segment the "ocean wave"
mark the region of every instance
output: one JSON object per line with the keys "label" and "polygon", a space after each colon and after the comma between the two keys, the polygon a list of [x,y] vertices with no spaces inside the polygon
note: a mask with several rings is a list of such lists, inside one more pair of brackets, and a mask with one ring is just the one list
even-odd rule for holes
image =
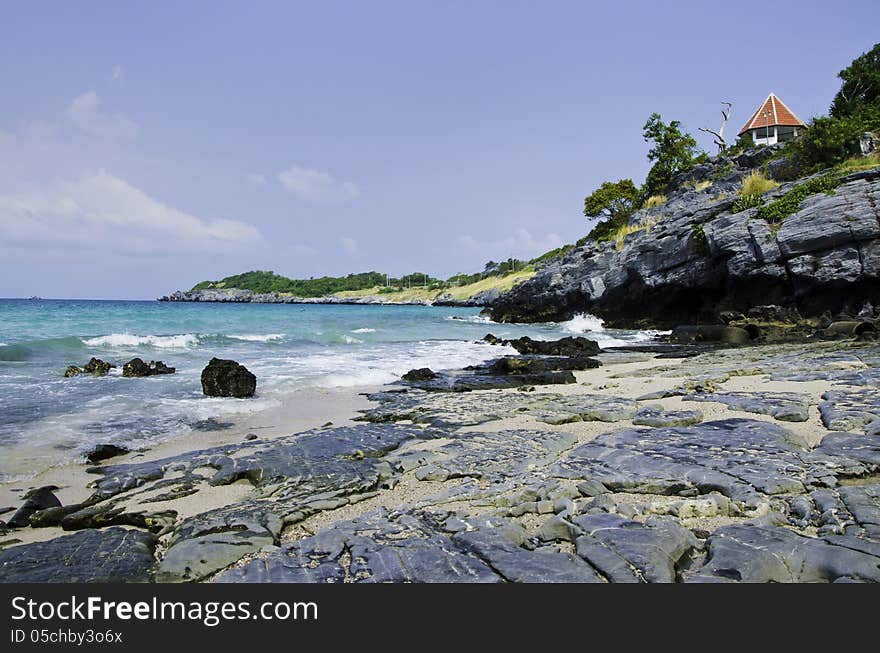
{"label": "ocean wave", "polygon": [[346,344],[362,344],[364,341],[354,337],[343,334],[341,337],[341,341]]}
{"label": "ocean wave", "polygon": [[16,362],[40,358],[70,355],[76,355],[75,353],[83,348],[83,342],[77,337],[62,337],[20,342],[11,344],[7,343],[0,349],[0,361],[7,362]]}
{"label": "ocean wave", "polygon": [[309,385],[328,388],[343,387],[376,386],[399,381],[401,376],[411,369],[425,367],[438,371],[464,368],[469,365],[476,365],[503,354],[516,354],[515,349],[508,347],[492,347],[468,341],[420,341],[400,346],[387,346],[379,348],[359,348],[344,352],[328,352],[298,358],[290,380],[292,384],[298,377],[297,385],[302,385],[302,378],[306,378]]}
{"label": "ocean wave", "polygon": [[365,328],[360,328],[352,330],[351,333],[355,333],[359,334],[364,333],[372,333],[376,331],[376,330],[377,329],[364,327]]}
{"label": "ocean wave", "polygon": [[561,323],[560,326],[564,332],[573,334],[598,333],[605,331],[604,323],[601,319],[587,313],[583,313],[574,316],[571,320]]}
{"label": "ocean wave", "polygon": [[138,335],[123,333],[115,333],[111,334],[81,340],[86,345],[92,347],[131,347],[148,346],[156,348],[164,348],[187,349],[198,344],[200,338],[194,334],[169,335],[165,336],[153,335]]}
{"label": "ocean wave", "polygon": [[650,341],[661,335],[671,333],[667,331],[650,330],[630,331],[606,329],[602,319],[587,313],[583,313],[574,316],[571,320],[558,324],[563,332],[573,334],[586,334],[597,341],[601,347],[620,347]]}
{"label": "ocean wave", "polygon": [[497,324],[487,316],[483,315],[472,315],[470,316],[449,316],[444,319],[448,320],[459,321],[471,323],[482,324]]}
{"label": "ocean wave", "polygon": [[243,341],[256,342],[267,342],[280,340],[284,338],[286,334],[230,334],[226,337]]}

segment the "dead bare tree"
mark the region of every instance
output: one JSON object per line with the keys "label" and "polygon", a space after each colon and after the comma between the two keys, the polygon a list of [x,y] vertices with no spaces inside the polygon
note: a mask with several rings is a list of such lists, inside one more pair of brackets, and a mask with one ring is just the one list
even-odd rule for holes
{"label": "dead bare tree", "polygon": [[715,136],[715,144],[719,149],[719,153],[722,153],[726,150],[727,146],[726,142],[723,136],[723,132],[727,125],[732,107],[732,103],[724,101],[722,101],[722,104],[727,106],[722,110],[723,121],[721,126],[717,132],[714,131],[707,128],[700,127],[698,130],[706,132]]}

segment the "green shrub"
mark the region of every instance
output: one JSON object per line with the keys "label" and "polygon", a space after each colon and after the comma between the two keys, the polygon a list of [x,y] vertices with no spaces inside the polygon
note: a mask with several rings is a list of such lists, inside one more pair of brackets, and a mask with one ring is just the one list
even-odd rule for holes
{"label": "green shrub", "polygon": [[738,137],[737,141],[727,150],[726,154],[734,156],[741,154],[750,149],[757,147],[752,137],[748,132]]}
{"label": "green shrub", "polygon": [[708,256],[710,253],[710,247],[702,224],[695,224],[692,226],[691,241],[695,252],[702,256]]}
{"label": "green shrub", "polygon": [[567,244],[547,252],[529,261],[530,264],[536,267],[541,267],[551,261],[562,256],[575,247],[574,245]]}
{"label": "green shrub", "polygon": [[763,197],[759,194],[748,194],[744,195],[740,195],[734,203],[731,210],[735,214],[751,208],[758,207],[763,205]]}
{"label": "green shrub", "polygon": [[802,184],[797,185],[782,196],[767,205],[760,207],[756,213],[756,217],[763,219],[770,224],[779,224],[788,217],[798,211],[803,200],[812,195],[823,192],[829,195],[834,194],[834,189],[840,184],[840,177],[836,174],[829,174],[814,178]]}
{"label": "green shrub", "polygon": [[587,238],[596,240],[598,242],[603,242],[613,240],[616,233],[628,225],[628,216],[620,216],[616,218],[611,218],[598,222],[589,233]]}
{"label": "green shrub", "polygon": [[717,182],[733,174],[736,170],[736,165],[732,161],[728,161],[723,165],[718,167],[709,178],[712,182]]}

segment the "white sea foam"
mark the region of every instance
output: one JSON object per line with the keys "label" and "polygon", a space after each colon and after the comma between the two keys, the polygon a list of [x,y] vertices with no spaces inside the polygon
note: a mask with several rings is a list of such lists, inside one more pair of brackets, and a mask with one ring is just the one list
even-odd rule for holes
{"label": "white sea foam", "polygon": [[307,384],[319,387],[352,387],[380,385],[400,380],[401,375],[414,368],[428,367],[436,371],[462,368],[469,365],[475,365],[504,354],[516,354],[511,347],[496,347],[464,341],[423,341],[409,344],[404,347],[392,346],[336,352],[320,353],[288,360],[284,373],[288,380],[281,385],[302,385],[303,378],[307,379]]}
{"label": "white sea foam", "polygon": [[286,334],[230,334],[226,337],[239,340],[253,342],[267,342],[280,340],[284,338]]}
{"label": "white sea foam", "polygon": [[570,320],[559,325],[563,332],[573,334],[585,334],[598,342],[601,347],[613,347],[630,345],[652,340],[659,335],[668,334],[668,331],[649,330],[628,332],[617,330],[609,330],[605,328],[603,320],[590,314],[584,313],[576,315]]}
{"label": "white sea foam", "polygon": [[346,344],[359,344],[363,343],[363,340],[350,336],[343,334],[341,337],[342,342]]}
{"label": "white sea foam", "polygon": [[93,347],[105,346],[112,347],[129,347],[148,346],[156,348],[167,348],[186,349],[198,344],[199,340],[198,336],[193,334],[187,334],[163,336],[151,335],[138,335],[123,333],[115,333],[81,340],[85,345]]}
{"label": "white sea foam", "polygon": [[605,330],[604,323],[601,319],[589,314],[579,314],[574,316],[571,320],[561,323],[561,327],[563,331],[574,334],[595,333],[600,333]]}
{"label": "white sea foam", "polygon": [[487,316],[483,315],[472,315],[470,316],[449,316],[444,319],[448,319],[446,320],[461,321],[470,323],[485,324],[494,324],[496,323]]}
{"label": "white sea foam", "polygon": [[365,328],[360,328],[352,330],[351,333],[355,333],[359,334],[366,333],[372,333],[376,331],[376,330],[377,329],[364,327]]}

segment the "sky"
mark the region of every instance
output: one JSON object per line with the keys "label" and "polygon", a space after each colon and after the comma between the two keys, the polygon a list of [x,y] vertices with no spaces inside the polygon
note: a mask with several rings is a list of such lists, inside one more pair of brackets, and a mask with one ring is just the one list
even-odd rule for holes
{"label": "sky", "polygon": [[776,93],[803,120],[825,113],[839,85],[836,73],[877,42],[878,4],[871,2],[700,2],[427,1],[313,2],[16,2],[0,0],[0,297],[151,299],[199,282],[258,268],[300,278],[373,270],[399,275],[418,270],[439,277],[480,270],[488,259],[529,258],[584,236],[591,226],[582,214],[583,198],[604,181],[629,177],[641,184],[648,169],[642,126],[652,111],[682,122],[708,152],[715,148],[698,127],[719,128],[721,100],[734,103],[726,134],[732,138],[770,91]]}

